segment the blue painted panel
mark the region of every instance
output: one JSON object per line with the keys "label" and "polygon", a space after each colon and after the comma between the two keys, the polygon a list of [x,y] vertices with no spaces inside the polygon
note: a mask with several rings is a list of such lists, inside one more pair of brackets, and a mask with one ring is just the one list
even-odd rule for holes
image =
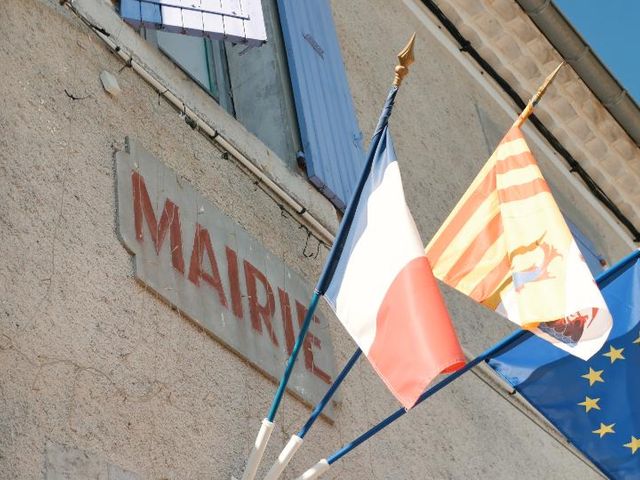
{"label": "blue painted panel", "polygon": [[142,0],[120,0],[120,15],[126,22],[136,28],[138,28],[143,25],[149,27],[156,28],[162,24],[162,19],[160,5],[153,3],[146,2]]}
{"label": "blue painted panel", "polygon": [[284,37],[306,166],[309,179],[339,208],[344,209],[356,184],[365,161],[361,143],[361,135],[358,125],[328,0],[278,0],[279,13]]}
{"label": "blue painted panel", "polygon": [[148,27],[156,28],[162,24],[162,20],[161,9],[160,5],[146,2],[144,0],[141,2],[142,24]]}
{"label": "blue painted panel", "polygon": [[140,27],[141,23],[141,4],[140,0],[120,0],[120,15],[124,20],[135,28]]}

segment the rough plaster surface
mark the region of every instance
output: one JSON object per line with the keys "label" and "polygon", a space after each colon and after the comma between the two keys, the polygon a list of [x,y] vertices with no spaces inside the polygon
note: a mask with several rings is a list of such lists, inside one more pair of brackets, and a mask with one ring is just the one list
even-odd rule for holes
{"label": "rough plaster surface", "polygon": [[[106,466],[124,478],[187,479],[238,477],[276,386],[133,280],[131,259],[116,237],[113,156],[127,134],[135,137],[187,181],[311,282],[318,276],[325,250],[315,259],[302,255],[307,235],[231,161],[225,159],[142,80],[108,51],[91,31],[51,0],[5,0],[0,25],[0,178],[0,257],[0,479],[46,479],[52,459],[87,457],[85,472],[69,478],[95,478],[88,469]],[[397,101],[392,126],[407,189],[408,197],[425,240],[435,231],[486,158],[487,146],[474,104],[481,104],[497,125],[506,127],[511,119],[505,118],[397,1],[334,1],[335,17],[362,130],[371,132],[389,83],[395,55],[410,30],[418,30],[417,62]],[[595,472],[476,377],[469,374],[335,465],[326,479],[549,478],[578,479],[599,478]],[[291,478],[398,407],[366,362],[360,362],[344,384],[334,426],[320,420],[287,471]],[[443,289],[466,349],[476,354],[509,331],[509,324],[448,289]],[[284,397],[263,470],[309,413],[307,407],[289,396]],[[330,323],[338,367],[343,365],[355,347],[335,320]],[[123,92],[115,99],[102,90],[98,76],[103,69],[115,74]],[[606,245],[613,260],[622,254],[621,242]],[[601,219],[582,211],[597,232]]]}
{"label": "rough plaster surface", "polygon": [[44,480],[71,480],[84,478],[95,480],[140,480],[140,476],[133,472],[127,471],[122,469],[116,465],[110,464],[105,461],[97,454],[57,444],[49,441],[46,446],[46,457],[44,469]]}

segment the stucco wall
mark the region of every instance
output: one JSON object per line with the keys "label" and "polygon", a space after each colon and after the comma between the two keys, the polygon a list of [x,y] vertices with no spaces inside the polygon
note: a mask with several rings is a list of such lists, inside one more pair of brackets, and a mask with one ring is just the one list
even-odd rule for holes
{"label": "stucco wall", "polygon": [[[276,385],[134,281],[131,258],[116,237],[114,152],[123,148],[124,136],[131,135],[312,284],[317,279],[326,250],[321,247],[318,259],[302,255],[307,235],[231,160],[225,158],[132,70],[124,67],[89,28],[52,0],[5,0],[0,19],[0,171],[3,181],[0,190],[0,304],[0,478],[53,478],[66,468],[71,479],[81,471],[89,478],[227,478],[239,476],[260,422],[267,410]],[[506,129],[511,121],[398,1],[335,1],[334,14],[361,127],[369,135],[391,79],[395,56],[412,30],[418,31],[417,60],[398,98],[391,124],[410,203],[425,241],[433,234],[486,159],[489,149],[478,115],[478,105],[499,128]],[[524,478],[597,479],[595,472],[475,376],[467,375],[338,463],[327,478]],[[320,420],[288,472],[297,474],[398,407],[365,361],[361,361],[344,384],[334,426]],[[476,354],[512,329],[503,320],[444,287],[464,347]],[[286,395],[266,457],[265,467],[306,418],[308,407]],[[343,365],[355,347],[335,319],[330,323],[338,367]],[[252,150],[257,141],[220,110],[213,120],[234,133],[237,145]],[[103,69],[115,73],[124,93],[115,99],[103,91],[98,76]],[[612,261],[626,253],[624,239],[595,239]],[[585,206],[583,221],[596,233],[606,222]],[[558,175],[548,178],[571,204],[577,196]],[[330,204],[309,193],[314,208],[329,216]],[[122,23],[116,37],[130,28]],[[545,171],[548,160],[538,155]],[[307,186],[288,185],[302,192]]]}

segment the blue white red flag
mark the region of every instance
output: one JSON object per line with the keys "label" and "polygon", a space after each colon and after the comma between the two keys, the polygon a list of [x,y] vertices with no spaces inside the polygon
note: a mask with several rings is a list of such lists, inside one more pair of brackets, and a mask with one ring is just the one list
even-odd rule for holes
{"label": "blue white red flag", "polygon": [[324,296],[348,331],[391,391],[406,408],[412,407],[434,377],[444,372],[450,372],[464,366],[464,357],[442,297],[423,248],[423,244],[405,200],[399,168],[388,127],[384,124],[373,158],[370,171],[363,187],[341,255]]}

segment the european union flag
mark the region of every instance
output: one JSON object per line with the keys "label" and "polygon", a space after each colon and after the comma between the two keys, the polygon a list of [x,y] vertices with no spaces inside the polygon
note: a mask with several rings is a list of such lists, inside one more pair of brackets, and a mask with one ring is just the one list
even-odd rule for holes
{"label": "european union flag", "polygon": [[636,251],[601,275],[597,281],[613,318],[613,328],[609,338],[600,351],[587,362],[572,356],[534,336],[529,336],[520,342],[510,346],[489,360],[489,364],[552,423],[608,477],[618,479],[640,479],[640,251]]}

